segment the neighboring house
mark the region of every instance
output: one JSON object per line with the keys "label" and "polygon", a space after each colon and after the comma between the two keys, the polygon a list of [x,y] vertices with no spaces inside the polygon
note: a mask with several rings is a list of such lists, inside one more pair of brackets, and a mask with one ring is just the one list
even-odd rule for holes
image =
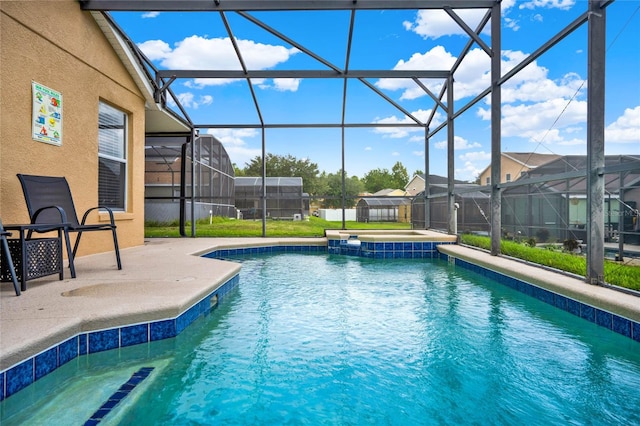
{"label": "neighboring house", "polygon": [[[100,13],[83,12],[76,0],[54,1],[0,1],[1,74],[0,163],[0,216],[4,224],[30,222],[17,173],[58,176],[66,176],[79,214],[91,207],[104,203],[115,210],[119,243],[122,248],[144,244],[144,197],[145,133],[191,132],[186,122],[158,105],[153,99],[152,84],[139,64],[133,60],[127,46],[105,16]],[[108,233],[92,233],[83,238],[80,255],[114,250]],[[89,221],[106,221],[108,216],[95,210],[90,217]],[[33,108],[44,98],[49,103]],[[45,140],[44,133],[53,138]]]}
{"label": "neighboring house", "polygon": [[[527,153],[513,152],[503,152],[501,155],[501,176],[500,183],[515,181],[530,171],[551,161],[558,159],[560,155],[550,154]],[[491,184],[491,164],[479,174],[479,185],[487,185]]]}
{"label": "neighboring house", "polygon": [[[425,177],[424,173],[419,175],[414,175],[414,176],[405,187],[406,194],[410,196],[414,196],[424,191],[425,187]],[[429,174],[429,181],[431,185],[437,184],[438,185],[445,185],[448,183],[448,179],[445,177],[437,175],[433,175]],[[463,184],[468,182],[458,180],[454,180],[454,184]]]}
{"label": "neighboring house", "polygon": [[383,189],[378,191],[370,195],[377,197],[395,197],[399,196],[401,197],[406,195],[405,191],[398,189]]}

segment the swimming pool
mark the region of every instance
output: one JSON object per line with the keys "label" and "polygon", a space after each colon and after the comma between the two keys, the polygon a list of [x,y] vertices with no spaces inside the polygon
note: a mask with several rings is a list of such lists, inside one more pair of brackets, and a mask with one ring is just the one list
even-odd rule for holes
{"label": "swimming pool", "polygon": [[[114,390],[140,368],[153,367],[153,372],[111,415],[112,424],[467,424],[537,424],[570,423],[583,424],[640,423],[640,344],[479,275],[436,259],[378,261],[343,256],[288,254],[244,258],[240,283],[210,315],[197,321],[176,338],[80,357],[35,383],[33,392],[19,393],[4,401],[2,424],[24,424],[24,414],[36,425],[39,417],[55,424],[57,415],[69,421],[71,410],[78,411],[76,424],[84,422]],[[63,400],[72,401],[71,408],[62,407]]]}

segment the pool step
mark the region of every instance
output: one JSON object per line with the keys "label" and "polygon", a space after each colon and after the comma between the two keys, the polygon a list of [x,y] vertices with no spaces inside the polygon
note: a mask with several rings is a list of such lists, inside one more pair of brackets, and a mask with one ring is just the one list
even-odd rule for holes
{"label": "pool step", "polygon": [[105,417],[125,398],[141,383],[149,376],[154,369],[154,367],[143,367],[134,373],[129,380],[125,383],[104,402],[100,408],[85,422],[85,426],[96,425]]}

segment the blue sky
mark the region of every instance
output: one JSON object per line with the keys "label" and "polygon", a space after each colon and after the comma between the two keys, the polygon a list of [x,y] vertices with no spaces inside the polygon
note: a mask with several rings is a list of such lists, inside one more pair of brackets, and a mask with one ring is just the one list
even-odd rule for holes
{"label": "blue sky", "polygon": [[[502,86],[502,151],[586,155],[587,79],[587,23],[578,29]],[[356,12],[349,69],[449,69],[469,38],[444,11],[389,10]],[[111,15],[159,69],[241,69],[219,13],[182,12],[116,12]],[[605,154],[640,154],[640,0],[617,0],[607,8]],[[502,0],[502,73],[507,72],[588,9],[587,0]],[[253,82],[265,123],[340,123],[343,81],[331,79],[284,79]],[[410,173],[424,169],[424,131],[420,128],[345,128],[345,168],[348,174],[361,177],[375,167],[390,169],[399,160]],[[255,124],[260,122],[246,80],[176,80],[171,87],[195,124]],[[323,59],[344,69],[350,13],[345,11],[300,11],[296,12],[255,12],[250,14]],[[324,65],[236,13],[225,13],[249,69],[298,69],[325,70]],[[291,155],[317,163],[320,170],[335,174],[341,167],[341,129],[266,129],[266,151],[280,155]],[[472,181],[490,162],[490,104],[488,98],[474,105],[455,121],[455,178]],[[349,80],[346,123],[406,122],[410,119],[361,82]],[[454,108],[462,107],[489,85],[489,57],[475,44],[455,75]],[[371,79],[370,83],[418,118],[426,120],[435,105],[429,96],[412,81]],[[262,153],[260,129],[214,129],[209,131],[222,141],[232,161],[240,166]],[[446,127],[429,141],[429,172],[446,176]],[[485,10],[457,11],[469,26],[474,29]],[[422,81],[433,93],[439,93],[444,81],[432,79]],[[436,114],[438,125],[445,117],[440,108]],[[489,33],[481,37],[490,44]]]}

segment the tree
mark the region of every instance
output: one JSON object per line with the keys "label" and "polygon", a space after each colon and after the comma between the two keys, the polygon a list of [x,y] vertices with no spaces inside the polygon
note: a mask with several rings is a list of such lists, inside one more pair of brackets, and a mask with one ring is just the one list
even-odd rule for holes
{"label": "tree", "polygon": [[[319,179],[326,189],[323,205],[326,208],[342,208],[342,173],[340,170],[334,174],[327,174],[323,172]],[[349,177],[345,174],[345,207],[350,208],[354,207],[358,196],[364,189],[363,183],[359,180],[357,176]]]}
{"label": "tree", "polygon": [[369,192],[374,193],[384,189],[404,189],[409,182],[409,178],[407,170],[399,160],[394,165],[391,172],[387,169],[374,169],[368,172],[363,178],[365,189]]}
{"label": "tree", "polygon": [[244,171],[244,170],[239,167],[236,163],[232,163],[232,164],[234,171],[236,177],[241,176],[245,176]]}
{"label": "tree", "polygon": [[373,193],[377,192],[383,189],[390,188],[394,187],[393,177],[390,172],[386,169],[379,169],[379,168],[368,171],[363,178],[364,186],[367,191]]}
{"label": "tree", "polygon": [[[301,177],[303,181],[303,191],[312,195],[318,194],[317,182],[319,173],[317,164],[307,159],[301,160],[291,155],[282,156],[269,153],[265,159],[267,177]],[[243,172],[243,176],[249,176],[262,177],[262,160],[261,156],[257,156],[246,163]]]}
{"label": "tree", "polygon": [[396,189],[404,189],[409,181],[409,176],[406,167],[399,161],[394,164],[392,168],[392,174],[394,186],[391,188]]}

